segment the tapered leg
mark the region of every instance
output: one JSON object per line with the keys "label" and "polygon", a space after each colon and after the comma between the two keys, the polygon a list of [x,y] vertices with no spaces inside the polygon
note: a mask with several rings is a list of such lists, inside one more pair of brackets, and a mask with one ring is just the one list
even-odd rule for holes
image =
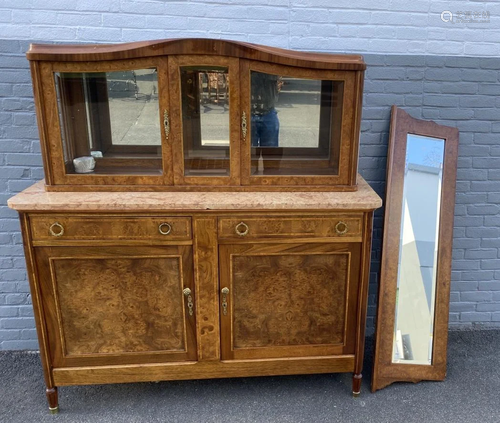
{"label": "tapered leg", "polygon": [[362,376],[362,374],[354,374],[353,377],[353,395],[354,397],[358,397],[360,395]]}
{"label": "tapered leg", "polygon": [[54,414],[58,413],[59,409],[58,404],[58,394],[57,387],[52,387],[54,388],[47,388],[46,390],[46,394],[49,406],[49,409],[50,413]]}

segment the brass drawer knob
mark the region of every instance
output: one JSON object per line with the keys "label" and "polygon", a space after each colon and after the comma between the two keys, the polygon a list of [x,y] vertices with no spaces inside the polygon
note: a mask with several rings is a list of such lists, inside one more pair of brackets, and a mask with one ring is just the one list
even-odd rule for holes
{"label": "brass drawer knob", "polygon": [[237,226],[236,224],[235,230],[236,234],[240,236],[244,236],[248,234],[249,230],[249,229],[248,225],[243,222],[240,222]]}
{"label": "brass drawer knob", "polygon": [[336,224],[335,229],[336,233],[340,235],[343,235],[347,233],[348,231],[348,226],[345,222],[341,221],[340,221]]}
{"label": "brass drawer knob", "polygon": [[172,227],[169,223],[164,222],[160,224],[158,228],[161,235],[168,235],[171,233]]}
{"label": "brass drawer knob", "polygon": [[64,227],[58,222],[56,222],[52,224],[49,229],[50,234],[55,237],[61,237],[64,233]]}

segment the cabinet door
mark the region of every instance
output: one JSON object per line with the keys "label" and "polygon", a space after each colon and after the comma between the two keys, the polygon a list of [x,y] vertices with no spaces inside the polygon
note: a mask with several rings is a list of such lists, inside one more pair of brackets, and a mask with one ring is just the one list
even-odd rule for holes
{"label": "cabinet door", "polygon": [[242,136],[242,185],[352,185],[356,182],[357,147],[360,117],[357,111],[360,106],[360,96],[363,72],[317,70],[244,60],[240,60],[241,105],[248,129],[247,134]]}
{"label": "cabinet door", "polygon": [[220,307],[222,339],[221,344],[222,359],[249,359],[312,356],[322,356],[354,353],[354,339],[360,263],[361,243],[323,243],[319,244],[255,244],[221,245],[220,250]]}
{"label": "cabinet door", "polygon": [[[191,246],[165,246],[159,247],[36,247],[36,257],[44,311],[47,321],[51,354],[54,367],[196,360],[195,327],[193,268]],[[189,296],[183,294],[186,289],[192,290]]]}
{"label": "cabinet door", "polygon": [[168,67],[166,58],[157,57],[133,60],[126,63],[120,61],[97,64],[93,62],[43,63],[42,68],[45,112],[49,120],[48,130],[51,184],[78,184],[173,185],[171,149],[168,139]]}
{"label": "cabinet door", "polygon": [[171,139],[173,151],[173,161],[174,181],[176,185],[240,185],[239,152],[240,148],[239,107],[239,61],[235,58],[206,56],[202,55],[187,56],[173,56],[169,58],[169,69],[171,120]]}

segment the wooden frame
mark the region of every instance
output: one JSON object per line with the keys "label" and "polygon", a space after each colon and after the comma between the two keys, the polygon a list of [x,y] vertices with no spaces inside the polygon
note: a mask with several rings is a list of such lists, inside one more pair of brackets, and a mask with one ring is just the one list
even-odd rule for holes
{"label": "wooden frame", "polygon": [[[372,392],[397,381],[444,380],[446,372],[446,359],[452,251],[453,227],[458,146],[458,129],[444,126],[432,122],[414,119],[404,111],[393,105],[392,111],[387,168],[386,206],[384,224],[384,238],[379,288],[375,354],[372,382]],[[400,235],[407,139],[408,134],[421,135],[444,140],[444,160],[442,182],[439,225],[436,288],[432,361],[432,365],[424,365],[393,363],[393,336],[395,321],[396,295],[400,241]]]}
{"label": "wooden frame", "polygon": [[[277,191],[281,190],[356,191],[357,165],[363,79],[365,65],[360,55],[334,55],[297,52],[230,41],[202,39],[180,39],[112,45],[82,46],[32,45],[27,55],[31,66],[47,190],[56,191],[93,191],[102,190],[129,191],[133,190],[154,191],[203,191],[208,186],[215,190],[236,191]],[[242,129],[242,111],[248,112],[248,98],[239,95],[248,91],[247,74],[249,69],[276,69],[285,75],[319,79],[344,81],[342,113],[342,130],[338,174],[321,176],[321,167],[318,165],[318,175],[300,175],[300,161],[289,160],[288,165],[297,165],[294,175],[251,177],[246,169],[250,167],[249,145],[243,145]],[[137,69],[154,66],[158,69],[158,80],[162,155],[158,156],[152,145],[138,150],[137,146],[112,145],[103,137],[103,148],[108,154],[96,164],[96,172],[84,175],[72,173],[72,162],[65,163],[58,112],[54,72],[100,72]],[[220,167],[230,164],[230,176],[184,176],[183,141],[179,68],[183,65],[228,67],[230,76],[230,157]],[[102,128],[105,134],[110,125],[106,123],[106,107],[90,107],[96,112],[102,108],[102,116],[90,118],[87,126],[82,117],[79,127]],[[81,129],[69,126],[63,130],[70,134],[81,134]],[[103,99],[108,95],[101,88],[94,96]],[[74,96],[83,98],[83,92],[76,83],[76,92]],[[322,112],[321,118],[324,122],[328,116]],[[328,168],[329,164],[325,159],[323,166]],[[105,167],[105,171],[99,172],[99,167]],[[330,128],[322,128],[324,133]],[[124,154],[131,156],[118,158]]]}

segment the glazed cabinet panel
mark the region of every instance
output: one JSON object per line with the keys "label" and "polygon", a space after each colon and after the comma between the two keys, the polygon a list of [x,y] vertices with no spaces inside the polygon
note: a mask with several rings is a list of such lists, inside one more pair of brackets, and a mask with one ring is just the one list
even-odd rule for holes
{"label": "glazed cabinet panel", "polygon": [[360,106],[361,73],[339,70],[321,70],[287,66],[248,60],[240,60],[241,80],[242,117],[248,116],[248,133],[242,136],[242,184],[268,186],[326,185],[349,186],[356,183],[357,149],[360,117],[356,112]]}
{"label": "glazed cabinet panel", "polygon": [[221,350],[223,360],[240,359],[256,359],[354,354],[355,340],[356,310],[359,282],[361,243],[259,244],[220,245],[220,306],[222,341]]}
{"label": "glazed cabinet panel", "polygon": [[191,246],[165,246],[155,247],[36,247],[35,254],[40,283],[42,301],[48,329],[51,358],[54,367],[196,360],[195,307],[192,254]]}
{"label": "glazed cabinet panel", "polygon": [[135,60],[94,63],[90,62],[76,63],[46,62],[32,68],[33,76],[41,79],[40,102],[43,106],[42,115],[49,123],[41,135],[49,140],[47,146],[46,179],[48,184],[77,185],[172,185],[172,152],[168,139],[169,135],[167,58],[144,58]]}
{"label": "glazed cabinet panel", "polygon": [[213,186],[218,185],[232,186],[240,184],[240,155],[239,70],[239,60],[235,58],[222,58],[205,55],[187,56],[173,56],[169,58],[170,107],[171,111],[171,132],[170,139],[173,151],[173,168],[175,185]]}

